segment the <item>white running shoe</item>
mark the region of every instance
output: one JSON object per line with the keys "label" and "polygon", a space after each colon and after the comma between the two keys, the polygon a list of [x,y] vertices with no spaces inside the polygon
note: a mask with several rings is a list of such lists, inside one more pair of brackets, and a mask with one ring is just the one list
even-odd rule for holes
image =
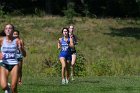
{"label": "white running shoe", "polygon": [[5,93],[12,93],[10,87],[10,83],[8,83],[8,87],[6,91],[5,89]]}
{"label": "white running shoe", "polygon": [[66,81],[66,84],[70,83],[69,82],[67,78],[65,81]]}
{"label": "white running shoe", "polygon": [[6,89],[4,93],[8,93],[8,89],[7,91]]}
{"label": "white running shoe", "polygon": [[8,87],[12,86],[10,85],[12,84],[8,83]]}
{"label": "white running shoe", "polygon": [[72,73],[71,74],[71,80],[74,81],[75,80]]}
{"label": "white running shoe", "polygon": [[62,83],[64,86],[65,83],[65,79],[62,79]]}

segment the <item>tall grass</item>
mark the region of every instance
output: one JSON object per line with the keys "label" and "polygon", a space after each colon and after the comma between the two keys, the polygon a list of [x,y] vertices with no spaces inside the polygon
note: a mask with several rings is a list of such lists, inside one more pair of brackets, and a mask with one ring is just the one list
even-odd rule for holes
{"label": "tall grass", "polygon": [[[87,18],[83,22],[82,18],[75,18],[76,20],[75,25],[74,23],[76,29],[75,34],[77,35],[79,44],[78,42],[77,48],[78,52],[77,55],[78,57],[77,62],[76,75],[84,76],[88,75],[89,76],[97,76],[108,75],[112,76],[133,75],[140,75],[140,47],[139,49],[140,43],[140,29],[139,24],[140,26],[140,20],[134,21],[136,20],[130,19],[114,19],[110,18],[106,19],[91,19]],[[27,53],[27,57],[24,60],[23,71],[24,75],[38,76],[42,76],[47,75],[56,76],[60,75],[60,65],[61,67],[58,57],[59,52],[57,49],[57,44],[58,38],[62,36],[61,33],[61,29],[66,26],[68,26],[66,19],[62,17],[50,17],[52,16],[45,17],[39,18],[41,17],[32,17],[28,16],[24,17],[14,17],[10,18],[0,19],[1,24],[0,25],[1,30],[6,23],[11,23],[15,25],[16,29],[20,30],[21,36],[25,43]],[[58,63],[57,65],[53,67],[53,66],[57,61]]]}

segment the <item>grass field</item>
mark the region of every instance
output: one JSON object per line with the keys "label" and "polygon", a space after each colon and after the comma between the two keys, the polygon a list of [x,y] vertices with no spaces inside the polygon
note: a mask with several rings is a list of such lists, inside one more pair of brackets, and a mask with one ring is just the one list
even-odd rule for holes
{"label": "grass field", "polygon": [[[92,77],[94,78],[88,77],[77,77],[76,80],[71,82],[67,85],[61,85],[60,77],[45,77],[41,78],[31,77],[27,77],[23,79],[24,81],[23,85],[22,85],[18,87],[19,93],[140,93],[140,77]],[[2,93],[1,89],[0,92],[1,93]]]}
{"label": "grass field", "polygon": [[[76,65],[77,65],[75,71],[77,72],[76,76],[81,76],[76,78],[76,81],[70,82],[70,84],[65,86],[61,86],[60,69],[61,65],[60,65],[58,57],[57,42],[59,37],[61,37],[61,29],[70,24],[67,24],[66,19],[62,17],[58,17],[48,16],[42,18],[36,17],[27,16],[25,17],[9,17],[0,19],[1,24],[0,25],[1,30],[5,24],[10,23],[14,24],[19,31],[22,39],[24,40],[27,53],[27,57],[24,59],[23,70],[23,85],[18,87],[19,93],[140,93],[140,33],[140,20],[131,19],[109,18],[105,19],[79,18],[75,18],[75,23],[76,31],[75,33],[78,37],[79,42],[77,46],[77,53],[78,57]],[[58,61],[58,64],[54,67],[51,66]],[[2,93],[1,89],[0,93]],[[111,77],[104,77],[109,76]]]}

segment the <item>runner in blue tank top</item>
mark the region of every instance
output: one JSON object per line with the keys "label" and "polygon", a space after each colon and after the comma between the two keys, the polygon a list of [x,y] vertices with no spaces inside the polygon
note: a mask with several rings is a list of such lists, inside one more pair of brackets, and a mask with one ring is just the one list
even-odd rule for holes
{"label": "runner in blue tank top", "polygon": [[0,45],[1,49],[0,56],[0,60],[2,60],[2,62],[0,62],[0,70],[1,68],[0,77],[0,82],[1,80],[0,84],[2,89],[3,90],[5,91],[6,89],[8,93],[9,93],[10,90],[8,86],[8,77],[10,73],[11,77],[11,89],[12,93],[18,93],[17,91],[17,87],[18,75],[19,77],[18,72],[19,70],[18,61],[16,57],[17,51],[18,48],[20,51],[24,51],[24,50],[19,39],[15,39],[13,36],[14,26],[11,24],[7,24],[4,29],[4,31],[6,35],[5,37],[1,37],[0,40]]}
{"label": "runner in blue tank top", "polygon": [[70,41],[70,39],[69,37],[67,41],[64,40],[64,37],[61,38],[61,42],[60,45],[61,43],[61,48],[59,58],[64,57],[65,59],[70,61],[71,60],[70,49],[69,45]]}
{"label": "runner in blue tank top", "polygon": [[[69,80],[69,73],[70,75],[68,68],[69,70],[69,65],[71,64],[69,64],[71,60],[71,55],[70,48],[73,47],[73,42],[72,38],[69,38],[68,33],[69,33],[68,28],[64,28],[62,29],[63,37],[61,38],[59,38],[58,46],[58,50],[59,48],[60,50],[59,58],[62,66],[61,75],[62,73],[62,84],[68,84]],[[66,77],[65,75],[66,73]]]}

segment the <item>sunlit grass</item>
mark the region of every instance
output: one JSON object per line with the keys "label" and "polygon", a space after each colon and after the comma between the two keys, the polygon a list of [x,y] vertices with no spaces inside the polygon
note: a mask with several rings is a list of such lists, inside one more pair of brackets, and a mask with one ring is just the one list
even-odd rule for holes
{"label": "sunlit grass", "polygon": [[[75,25],[75,29],[76,31],[74,32],[78,37],[79,42],[77,46],[78,54],[86,59],[85,61],[86,75],[92,75],[90,76],[101,75],[109,75],[113,76],[124,75],[139,75],[140,71],[140,67],[139,69],[140,63],[140,47],[139,49],[140,43],[140,38],[139,40],[140,33],[140,29],[139,24],[140,26],[140,22],[138,19],[137,21],[133,19],[114,19],[110,18],[106,19],[93,19],[87,18],[83,22],[82,18],[77,18],[74,25]],[[66,19],[62,17],[55,17],[49,16],[40,18],[38,17],[25,16],[27,17],[8,17],[4,19],[0,19],[1,25],[0,23],[0,28],[3,29],[3,27],[6,23],[10,23],[14,24],[16,28],[20,31],[21,38],[24,40],[27,53],[27,57],[24,60],[25,64],[23,66],[23,71],[24,75],[26,75],[30,74],[33,76],[40,76],[42,73],[48,75],[48,71],[51,73],[52,70],[53,75],[58,75],[57,71],[53,70],[55,69],[50,67],[47,68],[46,63],[45,65],[46,60],[51,62],[54,63],[57,61],[59,61],[58,56],[59,51],[57,50],[57,46],[58,38],[61,37],[61,29],[69,25],[66,23]],[[107,72],[102,72],[102,71],[106,71]],[[101,67],[104,66],[105,64],[105,67]]]}
{"label": "sunlit grass", "polygon": [[[118,77],[84,77],[77,77],[76,76],[75,81],[69,81],[71,82],[67,85],[61,85],[61,78],[59,77],[46,77],[48,76],[40,77],[35,77],[27,76],[23,78],[23,83],[20,87],[19,85],[18,88],[19,93],[139,93],[140,89],[140,77],[128,77],[124,76]],[[0,92],[2,92],[1,89]]]}

